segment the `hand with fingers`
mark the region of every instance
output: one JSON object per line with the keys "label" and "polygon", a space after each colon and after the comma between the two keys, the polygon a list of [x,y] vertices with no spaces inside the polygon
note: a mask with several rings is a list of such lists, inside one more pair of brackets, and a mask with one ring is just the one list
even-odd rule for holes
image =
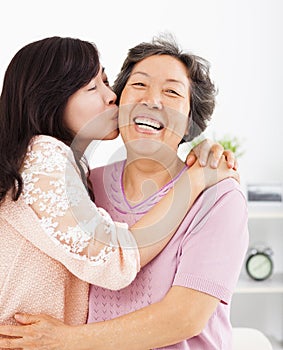
{"label": "hand with fingers", "polygon": [[[192,166],[198,159],[200,166],[206,166],[209,160],[209,165],[213,168],[217,168],[220,164],[221,157],[224,156],[227,164],[227,168],[237,170],[238,166],[238,163],[233,152],[230,150],[225,150],[221,144],[213,141],[210,139],[205,139],[194,147],[187,156],[186,161],[187,166]],[[208,156],[212,153],[212,157]]]}
{"label": "hand with fingers", "polygon": [[[65,324],[59,320],[47,315],[16,314],[15,318],[21,325],[0,325],[0,349],[11,349],[34,350],[74,350],[79,348],[73,338],[72,335],[74,327]],[[76,335],[80,334],[76,331]]]}

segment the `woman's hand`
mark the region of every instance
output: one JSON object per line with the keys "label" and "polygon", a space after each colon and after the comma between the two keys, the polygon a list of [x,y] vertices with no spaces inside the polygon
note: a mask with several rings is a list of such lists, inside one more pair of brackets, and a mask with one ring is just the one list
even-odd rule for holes
{"label": "woman's hand", "polygon": [[[76,326],[76,332],[73,331],[75,327],[69,326],[58,320],[48,315],[38,315],[18,314],[14,316],[18,322],[22,324],[23,326],[6,325],[0,326],[0,348],[9,349],[20,348],[24,350],[73,350],[81,349],[78,345],[78,332]],[[1,338],[2,334],[3,336],[18,337],[16,338]],[[72,334],[75,333],[76,337]]]}
{"label": "woman's hand", "polygon": [[[211,167],[210,165],[202,166],[197,161],[190,167],[188,171],[193,179],[193,185],[197,185],[201,191],[206,189],[227,178],[233,178],[240,183],[240,178],[239,174],[236,170],[227,167],[227,162],[223,154],[218,161],[218,166],[216,169]],[[208,165],[214,159],[213,154],[208,155]]]}
{"label": "woman's hand", "polygon": [[[224,156],[226,161],[227,167],[232,169],[237,170],[238,165],[237,161],[233,152],[229,150],[224,150],[223,146],[219,143],[216,143],[209,139],[205,139],[193,148],[188,155],[186,159],[186,165],[191,166],[196,162],[197,158],[201,166],[206,166],[209,160],[209,165],[213,168],[217,168],[219,166],[221,157]],[[209,159],[209,157],[212,153],[212,157]]]}

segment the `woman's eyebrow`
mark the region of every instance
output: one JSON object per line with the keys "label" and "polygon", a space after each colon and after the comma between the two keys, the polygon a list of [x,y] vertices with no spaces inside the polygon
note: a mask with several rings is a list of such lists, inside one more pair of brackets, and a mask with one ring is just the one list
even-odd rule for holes
{"label": "woman's eyebrow", "polygon": [[167,82],[171,82],[180,84],[185,87],[185,85],[182,81],[174,79],[169,78],[169,79],[164,80]]}
{"label": "woman's eyebrow", "polygon": [[148,77],[149,75],[146,73],[141,71],[137,71],[133,73],[132,72],[132,76],[138,74],[140,74]]}

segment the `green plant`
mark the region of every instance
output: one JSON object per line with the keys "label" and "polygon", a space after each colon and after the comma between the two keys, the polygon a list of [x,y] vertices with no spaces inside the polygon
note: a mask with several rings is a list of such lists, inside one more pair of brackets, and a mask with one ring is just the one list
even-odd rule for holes
{"label": "green plant", "polygon": [[234,136],[232,137],[228,135],[223,136],[225,137],[219,139],[215,139],[215,141],[221,144],[225,150],[230,150],[234,153],[237,158],[241,157],[244,153],[244,151],[245,150],[241,149],[243,141],[240,141],[238,137]]}
{"label": "green plant", "polygon": [[[241,148],[242,146],[243,141],[241,140],[237,137],[235,136],[225,135],[221,138],[213,137],[214,142],[217,142],[221,144],[225,150],[230,150],[234,153],[237,158],[241,157],[244,153],[244,150]],[[191,141],[190,143],[190,147],[192,148],[204,140],[204,136],[199,136]]]}

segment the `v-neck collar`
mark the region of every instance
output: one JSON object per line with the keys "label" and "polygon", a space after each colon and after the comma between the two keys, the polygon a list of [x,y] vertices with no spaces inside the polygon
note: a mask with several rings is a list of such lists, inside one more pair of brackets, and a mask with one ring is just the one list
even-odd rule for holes
{"label": "v-neck collar", "polygon": [[[121,164],[117,163],[113,166],[112,170],[111,177],[114,180],[110,187],[111,197],[117,202],[120,197],[119,206],[121,205],[127,212],[131,213],[135,212],[137,214],[145,214],[153,206],[160,201],[163,196],[172,188],[174,184],[188,167],[185,165],[177,175],[169,182],[163,186],[157,191],[144,200],[135,205],[131,205],[128,201],[125,194],[123,183],[123,175],[125,167],[126,161],[125,159]],[[120,196],[116,196],[119,192],[123,194]],[[123,203],[120,202],[122,198]]]}

